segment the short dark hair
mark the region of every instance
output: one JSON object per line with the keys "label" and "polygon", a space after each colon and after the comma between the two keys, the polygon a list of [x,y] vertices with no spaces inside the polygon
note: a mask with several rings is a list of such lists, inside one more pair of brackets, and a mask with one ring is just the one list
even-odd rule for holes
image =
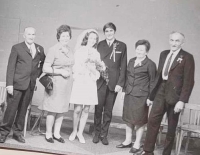
{"label": "short dark hair", "polygon": [[136,48],[140,45],[144,45],[146,47],[146,51],[147,53],[150,49],[150,42],[148,40],[142,39],[143,40],[138,40],[135,44],[135,48]]}
{"label": "short dark hair", "polygon": [[116,27],[112,22],[108,22],[110,23],[105,24],[103,28],[103,32],[105,33],[106,28],[110,28],[114,30],[116,33]]}
{"label": "short dark hair", "polygon": [[57,36],[56,34],[58,42],[60,38],[60,37],[63,32],[68,32],[71,40],[72,34],[70,26],[66,25],[62,25],[58,28],[57,29]]}
{"label": "short dark hair", "polygon": [[83,39],[82,43],[81,44],[81,45],[86,46],[88,41],[89,35],[92,33],[96,34],[97,38],[96,39],[96,43],[92,46],[95,48],[97,48],[97,45],[99,41],[99,37],[98,34],[94,31],[89,31],[91,32],[87,32]]}

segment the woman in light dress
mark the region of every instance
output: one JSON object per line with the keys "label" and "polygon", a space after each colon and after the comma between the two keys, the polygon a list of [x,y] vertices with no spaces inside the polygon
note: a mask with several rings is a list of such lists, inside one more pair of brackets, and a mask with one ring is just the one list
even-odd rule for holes
{"label": "woman in light dress", "polygon": [[77,136],[79,140],[80,143],[85,143],[85,140],[83,136],[83,131],[88,117],[89,111],[91,105],[96,105],[98,104],[96,80],[100,77],[100,74],[98,70],[97,70],[94,62],[96,61],[100,62],[100,55],[96,50],[99,38],[97,32],[93,29],[88,29],[90,30],[85,30],[78,38],[74,56],[75,58],[75,64],[73,68],[74,75],[73,76],[74,79],[71,96],[70,103],[74,104],[73,125],[73,130],[69,138],[70,141],[73,141],[76,137]]}
{"label": "woman in light dress", "polygon": [[[61,137],[60,132],[61,127],[64,113],[68,111],[69,107],[69,102],[70,98],[73,79],[72,78],[72,67],[74,63],[74,59],[73,54],[68,45],[69,40],[70,42],[71,36],[71,30],[69,26],[67,25],[61,25],[57,30],[57,37],[58,43],[54,45],[54,46],[50,48],[46,56],[45,62],[43,68],[43,72],[47,74],[49,74],[53,76],[53,88],[54,89],[49,92],[44,91],[44,95],[43,104],[38,108],[48,112],[46,120],[46,133],[45,138],[47,142],[54,143],[54,139],[62,143],[66,141]],[[52,134],[52,130],[54,124],[53,136]]]}

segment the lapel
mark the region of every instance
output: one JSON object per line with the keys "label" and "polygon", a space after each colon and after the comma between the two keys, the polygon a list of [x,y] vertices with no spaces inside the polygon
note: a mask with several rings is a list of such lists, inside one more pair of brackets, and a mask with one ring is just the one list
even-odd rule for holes
{"label": "lapel", "polygon": [[[147,55],[146,57],[142,62],[141,60],[141,65],[138,64],[138,65],[133,68],[136,68],[141,67],[145,65],[147,63],[148,59]],[[135,58],[134,61],[135,63]]]}
{"label": "lapel", "polygon": [[177,58],[183,58],[183,50],[181,49],[175,58],[171,66],[170,70],[174,69],[179,63],[177,60],[179,59]]}
{"label": "lapel", "polygon": [[135,69],[134,65],[135,63],[136,57],[134,58],[130,61],[129,68],[130,66],[130,72],[133,73],[134,73]]}
{"label": "lapel", "polygon": [[108,56],[110,57],[111,54],[113,49],[113,44],[117,42],[117,40],[115,39],[112,45],[109,47],[105,39],[102,43],[102,48],[100,52],[101,52],[102,58],[104,58]]}
{"label": "lapel", "polygon": [[162,58],[161,65],[160,63],[161,72],[161,74],[164,66],[164,64],[165,62],[168,54],[170,53],[170,50],[168,50],[163,54]]}
{"label": "lapel", "polygon": [[23,42],[22,45],[25,51],[32,57],[30,51],[25,42]]}
{"label": "lapel", "polygon": [[36,44],[35,43],[36,53],[33,59],[34,59],[38,56],[41,51],[40,52],[40,47]]}

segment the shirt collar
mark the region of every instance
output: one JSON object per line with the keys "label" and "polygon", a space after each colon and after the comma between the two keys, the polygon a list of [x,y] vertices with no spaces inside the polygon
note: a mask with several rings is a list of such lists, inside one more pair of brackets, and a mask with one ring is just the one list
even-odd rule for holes
{"label": "shirt collar", "polygon": [[169,54],[172,54],[173,52],[173,55],[177,55],[181,49],[177,49],[179,50],[173,51],[171,49]]}
{"label": "shirt collar", "polygon": [[36,44],[32,43],[31,45],[29,44],[25,41],[25,43],[29,50],[31,46],[33,49],[35,46],[34,45]]}
{"label": "shirt collar", "polygon": [[109,45],[109,42],[111,46],[115,40],[116,39],[110,40],[108,40],[106,39],[107,44]]}

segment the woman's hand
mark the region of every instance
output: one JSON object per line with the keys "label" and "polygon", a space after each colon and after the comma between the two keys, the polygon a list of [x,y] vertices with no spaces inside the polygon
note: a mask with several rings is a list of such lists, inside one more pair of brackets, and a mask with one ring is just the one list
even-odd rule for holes
{"label": "woman's hand", "polygon": [[87,67],[91,73],[92,72],[95,76],[96,74],[96,70],[97,72],[96,67],[94,63],[89,63],[88,62]]}
{"label": "woman's hand", "polygon": [[63,70],[62,69],[61,75],[65,78],[69,77],[70,75],[69,71]]}

